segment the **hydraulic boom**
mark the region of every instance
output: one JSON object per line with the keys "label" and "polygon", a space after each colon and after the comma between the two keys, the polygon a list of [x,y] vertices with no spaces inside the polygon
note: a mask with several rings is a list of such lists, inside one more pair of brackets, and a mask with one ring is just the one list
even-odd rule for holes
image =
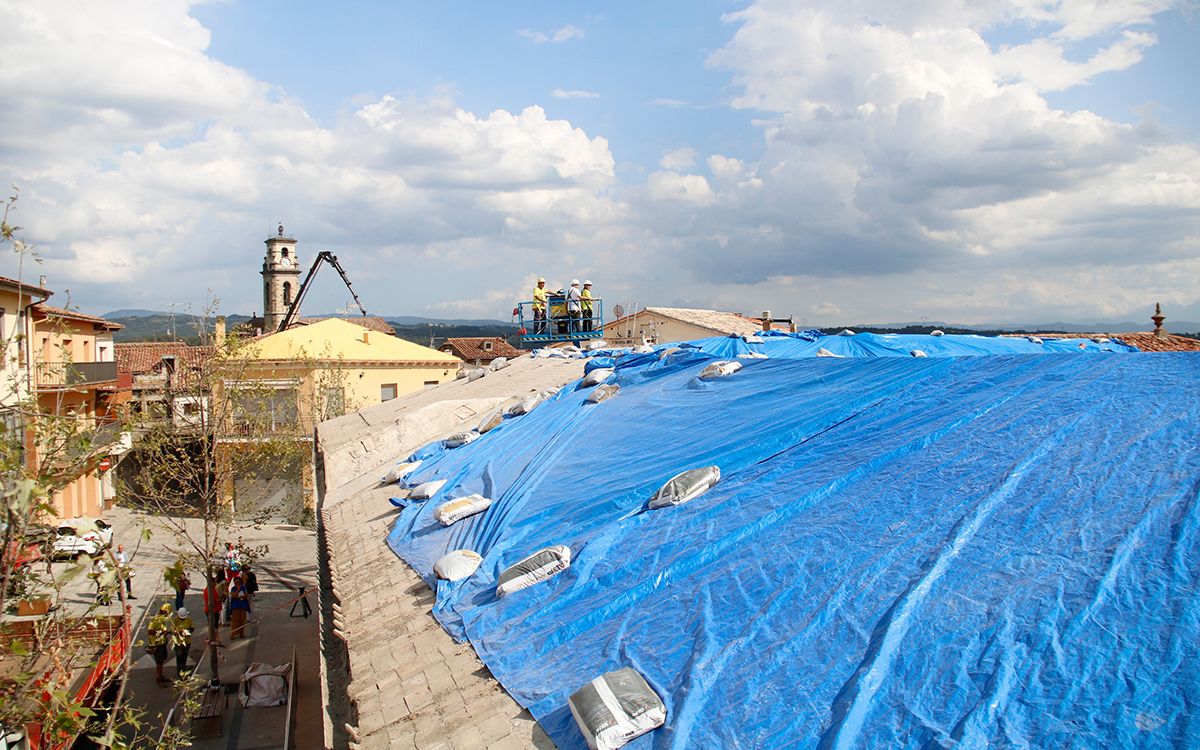
{"label": "hydraulic boom", "polygon": [[323,263],[329,263],[338,272],[364,317],[367,316],[367,312],[352,287],[350,280],[338,262],[338,258],[328,251],[321,251],[308,272],[277,331],[281,332],[287,330],[296,320],[303,300],[317,271]]}

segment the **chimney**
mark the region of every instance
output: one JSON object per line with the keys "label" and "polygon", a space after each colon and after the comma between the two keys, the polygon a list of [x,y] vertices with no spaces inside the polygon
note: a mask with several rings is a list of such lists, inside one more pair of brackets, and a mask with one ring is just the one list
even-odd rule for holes
{"label": "chimney", "polygon": [[1162,313],[1160,303],[1156,303],[1155,315],[1151,316],[1151,320],[1156,324],[1153,332],[1156,339],[1164,339],[1167,337],[1167,333],[1162,326],[1165,317]]}
{"label": "chimney", "polygon": [[762,324],[762,330],[768,332],[772,330],[772,320],[770,311],[763,311],[761,316]]}
{"label": "chimney", "polygon": [[364,329],[362,335],[362,340],[364,344],[370,344],[369,334],[371,334],[369,330]]}
{"label": "chimney", "polygon": [[214,344],[217,350],[222,349],[225,343],[226,333],[226,320],[224,316],[217,316],[215,321],[214,330]]}

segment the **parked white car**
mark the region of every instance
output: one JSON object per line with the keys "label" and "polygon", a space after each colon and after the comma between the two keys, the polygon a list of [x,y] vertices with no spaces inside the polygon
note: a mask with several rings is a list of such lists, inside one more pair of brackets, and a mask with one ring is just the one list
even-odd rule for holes
{"label": "parked white car", "polygon": [[68,557],[74,559],[83,554],[94,556],[111,545],[113,533],[111,526],[105,519],[77,518],[59,523],[53,547],[53,558]]}

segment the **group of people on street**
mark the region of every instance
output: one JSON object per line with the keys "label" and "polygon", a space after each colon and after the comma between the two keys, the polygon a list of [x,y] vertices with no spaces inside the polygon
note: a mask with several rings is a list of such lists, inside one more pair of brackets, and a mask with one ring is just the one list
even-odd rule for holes
{"label": "group of people on street", "polygon": [[[563,298],[565,305],[566,319],[556,317],[557,333],[593,332],[594,309],[593,305],[592,282],[589,278],[581,284],[578,279],[573,279],[569,288],[556,292],[554,296]],[[534,334],[548,333],[548,304],[551,294],[545,287],[546,282],[544,278],[539,277],[533,292],[532,305],[534,320]]]}
{"label": "group of people on street", "polygon": [[195,625],[185,607],[174,608],[170,603],[163,603],[160,608],[159,613],[150,620],[147,630],[146,649],[153,657],[156,669],[156,680],[160,685],[169,682],[163,673],[163,667],[168,657],[168,648],[172,649],[176,661],[177,677],[181,678],[189,672],[188,661]]}

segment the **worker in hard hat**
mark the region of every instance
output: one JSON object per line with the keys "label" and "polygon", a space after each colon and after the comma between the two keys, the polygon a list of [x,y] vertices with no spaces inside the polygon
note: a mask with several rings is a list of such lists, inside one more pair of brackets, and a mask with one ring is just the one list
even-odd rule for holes
{"label": "worker in hard hat", "polygon": [[580,330],[580,321],[582,306],[582,295],[580,287],[580,283],[578,279],[573,279],[570,287],[566,293],[566,301],[569,320],[569,332],[574,333]]}
{"label": "worker in hard hat", "polygon": [[534,333],[546,333],[546,316],[548,293],[545,287],[546,282],[544,278],[538,277],[534,291],[533,289],[532,305],[534,317]]}
{"label": "worker in hard hat", "polygon": [[582,321],[583,331],[589,332],[593,331],[593,298],[591,289],[592,283],[590,279],[584,281],[582,290],[580,294],[581,298]]}

